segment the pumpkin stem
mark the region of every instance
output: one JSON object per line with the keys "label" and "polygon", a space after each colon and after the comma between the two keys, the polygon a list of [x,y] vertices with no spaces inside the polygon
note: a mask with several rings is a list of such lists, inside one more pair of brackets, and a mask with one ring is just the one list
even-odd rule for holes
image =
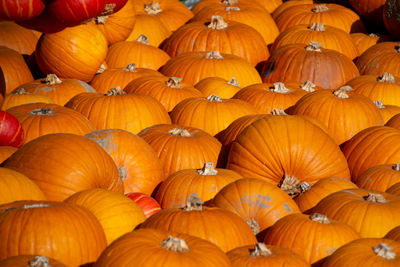
{"label": "pumpkin stem", "polygon": [[159,3],[157,2],[153,2],[150,4],[145,4],[144,6],[144,10],[147,14],[151,15],[155,15],[161,12],[162,12],[162,10]]}
{"label": "pumpkin stem", "polygon": [[225,5],[233,5],[238,4],[239,1],[237,0],[222,0],[221,3]]}
{"label": "pumpkin stem", "polygon": [[143,34],[141,34],[135,41],[139,42],[146,45],[149,45],[149,41],[147,37]]}
{"label": "pumpkin stem", "polygon": [[376,246],[373,247],[373,250],[376,255],[383,258],[387,260],[392,260],[396,258],[396,254],[391,246],[385,243],[381,243]]}
{"label": "pumpkin stem", "polygon": [[282,109],[280,109],[276,108],[272,110],[271,113],[273,115],[289,115]]}
{"label": "pumpkin stem", "polygon": [[104,72],[107,68],[104,64],[101,64],[101,65],[97,71],[96,74],[100,74]]}
{"label": "pumpkin stem", "polygon": [[137,72],[137,70],[135,68],[135,63],[130,63],[132,64],[129,64],[125,67],[123,69],[124,71],[131,72]]}
{"label": "pumpkin stem", "polygon": [[293,176],[285,174],[283,178],[278,186],[289,195],[292,196],[293,196],[297,195],[300,191],[300,180],[299,180]]}
{"label": "pumpkin stem", "polygon": [[236,79],[235,77],[231,77],[233,78],[229,81],[227,81],[228,84],[238,87],[240,87],[240,85]]}
{"label": "pumpkin stem", "polygon": [[290,92],[291,91],[287,88],[286,88],[284,83],[282,82],[275,82],[272,87],[269,88],[269,91],[277,93],[285,94]]}
{"label": "pumpkin stem", "polygon": [[329,8],[325,5],[327,4],[321,4],[314,6],[314,8],[312,10],[312,12],[316,13],[325,12],[329,10]]}
{"label": "pumpkin stem", "polygon": [[182,80],[182,78],[174,77],[170,77],[168,81],[165,82],[165,83],[168,87],[175,88],[182,88],[180,84],[180,83]]}
{"label": "pumpkin stem", "polygon": [[218,173],[218,172],[214,167],[214,163],[212,162],[206,162],[203,167],[203,168],[197,170],[197,173],[200,175],[217,175]]}
{"label": "pumpkin stem", "polygon": [[189,251],[189,248],[185,241],[182,239],[177,238],[170,236],[169,235],[167,240],[163,240],[162,243],[161,242],[163,248],[169,251],[178,252],[180,253]]}
{"label": "pumpkin stem", "polygon": [[381,194],[375,193],[368,193],[368,195],[364,197],[365,200],[370,202],[377,203],[387,203],[387,201]]}
{"label": "pumpkin stem", "polygon": [[375,100],[372,102],[380,109],[384,109],[385,107],[382,102],[383,101]]}
{"label": "pumpkin stem", "polygon": [[43,82],[44,83],[49,84],[47,85],[61,84],[62,82],[57,76],[56,74],[48,74]]}
{"label": "pumpkin stem", "polygon": [[101,15],[103,16],[98,16],[94,18],[95,22],[97,25],[100,24],[104,25],[106,22],[108,18],[108,15]]}
{"label": "pumpkin stem", "polygon": [[195,193],[194,193],[187,199],[186,204],[186,205],[183,209],[186,211],[202,211],[204,202],[199,198],[197,197]]}
{"label": "pumpkin stem", "polygon": [[33,115],[51,115],[53,114],[53,110],[50,108],[39,108],[32,110],[30,113]]}
{"label": "pumpkin stem", "polygon": [[49,258],[45,256],[35,256],[34,259],[30,260],[28,263],[29,266],[32,267],[51,267],[51,265],[49,263]]}
{"label": "pumpkin stem", "polygon": [[386,72],[383,72],[385,73],[381,73],[383,74],[377,78],[378,83],[379,82],[392,83],[396,83],[396,81],[394,75],[390,73]]}
{"label": "pumpkin stem", "polygon": [[375,33],[371,33],[367,36],[374,37],[379,37],[379,35]]}
{"label": "pumpkin stem", "polygon": [[252,231],[254,235],[257,235],[260,231],[260,227],[257,221],[253,219],[249,220],[246,220],[247,225],[248,224]]}
{"label": "pumpkin stem", "polygon": [[252,249],[250,254],[251,256],[262,257],[267,257],[272,255],[273,254],[271,250],[268,249],[265,243],[262,243],[260,242],[256,244],[253,250]]}
{"label": "pumpkin stem", "polygon": [[216,95],[212,94],[210,95],[206,98],[209,102],[222,102],[222,98]]}
{"label": "pumpkin stem", "polygon": [[225,10],[229,12],[232,11],[240,11],[240,8],[236,6],[228,6],[224,8]]}
{"label": "pumpkin stem", "polygon": [[228,26],[228,25],[224,20],[222,16],[217,15],[213,15],[209,24],[208,23],[208,27],[209,29],[218,30],[223,30],[227,28]]}
{"label": "pumpkin stem", "polygon": [[37,204],[28,204],[21,207],[24,209],[39,208],[43,208],[50,207],[52,206],[48,204],[44,204],[41,203]]}
{"label": "pumpkin stem", "polygon": [[321,32],[325,31],[324,23],[322,22],[313,22],[309,27],[310,30],[313,31]]}
{"label": "pumpkin stem", "polygon": [[12,92],[11,94],[27,94],[27,92],[24,88],[20,87],[22,88],[19,88]]}
{"label": "pumpkin stem", "polygon": [[209,51],[211,52],[207,52],[205,56],[206,59],[223,59],[223,57],[220,53],[219,51]]}
{"label": "pumpkin stem", "polygon": [[400,163],[397,163],[393,165],[392,168],[392,169],[396,171],[400,171]]}
{"label": "pumpkin stem", "polygon": [[305,82],[300,85],[300,89],[301,89],[308,92],[314,92],[315,90],[316,85],[310,81],[308,80],[305,81]]}
{"label": "pumpkin stem", "polygon": [[113,96],[124,95],[127,93],[125,92],[120,88],[122,87],[116,86],[118,87],[114,87],[110,89],[107,93],[107,94],[104,95],[108,96]]}
{"label": "pumpkin stem", "polygon": [[311,41],[307,47],[306,45],[306,51],[308,51],[321,52],[322,44],[319,44],[321,43],[315,41]]}
{"label": "pumpkin stem", "polygon": [[118,166],[118,170],[119,174],[121,180],[124,181],[127,177],[127,171],[125,167],[123,166]]}
{"label": "pumpkin stem", "polygon": [[308,217],[313,221],[316,222],[323,224],[330,224],[330,221],[326,215],[318,213],[314,213]]}
{"label": "pumpkin stem", "polygon": [[109,3],[105,5],[105,7],[100,15],[101,16],[106,16],[114,13],[114,8],[115,10],[116,4],[114,3]]}
{"label": "pumpkin stem", "polygon": [[300,193],[304,193],[305,192],[312,188],[312,186],[306,182],[304,182],[300,184]]}
{"label": "pumpkin stem", "polygon": [[340,88],[333,91],[333,94],[337,97],[341,99],[345,99],[349,98],[348,92],[349,93],[352,89],[353,91],[352,87],[348,86],[344,86],[340,87]]}
{"label": "pumpkin stem", "polygon": [[170,134],[177,136],[186,137],[190,137],[191,135],[186,129],[174,128],[167,132]]}

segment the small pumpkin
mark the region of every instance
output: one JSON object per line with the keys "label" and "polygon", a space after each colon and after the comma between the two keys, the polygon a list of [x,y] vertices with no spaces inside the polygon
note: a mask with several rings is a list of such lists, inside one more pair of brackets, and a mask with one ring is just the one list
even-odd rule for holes
{"label": "small pumpkin", "polygon": [[10,93],[6,95],[3,102],[1,106],[1,110],[6,110],[13,107],[26,104],[33,103],[54,103],[54,101],[50,98],[48,96],[34,93],[30,93],[24,90],[26,89],[22,88],[17,88],[17,89]]}
{"label": "small pumpkin", "polygon": [[169,37],[172,34],[160,20],[157,16],[150,15],[146,14],[137,14],[136,19],[135,26],[126,39],[126,41],[134,41],[142,35],[147,36],[148,38],[149,45],[156,47],[159,47],[161,43]]}
{"label": "small pumpkin", "polygon": [[0,146],[10,146],[17,147],[17,148],[21,147],[24,142],[24,132],[22,127],[17,118],[9,113],[5,111],[0,111]]}
{"label": "small pumpkin", "polygon": [[201,80],[193,86],[205,95],[207,95],[207,96],[212,94],[217,95],[223,98],[232,98],[241,88],[240,84],[237,82],[236,78],[232,77],[232,79],[228,80],[218,77],[208,77]]}
{"label": "small pumpkin", "polygon": [[385,124],[394,116],[400,113],[400,106],[394,105],[382,105],[384,104],[380,101],[372,101],[375,103],[379,110],[383,119],[384,124]]}
{"label": "small pumpkin", "polygon": [[364,53],[367,49],[376,44],[381,42],[390,41],[392,40],[390,36],[388,35],[382,35],[374,33],[366,34],[367,33],[354,32],[356,33],[351,33],[350,36],[353,41],[354,45],[358,48],[359,54],[360,55]]}

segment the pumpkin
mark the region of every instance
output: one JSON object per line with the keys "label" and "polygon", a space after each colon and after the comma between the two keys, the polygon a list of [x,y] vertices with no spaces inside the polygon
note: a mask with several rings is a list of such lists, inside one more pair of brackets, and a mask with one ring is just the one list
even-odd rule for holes
{"label": "pumpkin", "polygon": [[129,232],[146,219],[141,208],[134,202],[125,196],[119,193],[100,188],[93,188],[77,192],[63,201],[66,203],[75,204],[88,209],[89,211],[93,213],[100,223],[106,236],[107,244],[109,244],[122,235]]}
{"label": "pumpkin", "polygon": [[36,44],[39,38],[35,35],[32,31],[20,26],[14,22],[8,21],[0,21],[0,45],[13,49],[21,54],[25,54],[29,55],[33,53],[36,47]]}
{"label": "pumpkin", "polygon": [[382,117],[385,124],[394,116],[400,113],[400,106],[394,105],[382,105],[384,104],[380,101],[373,101],[377,106],[380,112]]}
{"label": "pumpkin", "polygon": [[[311,41],[309,45],[299,44],[289,44],[277,49],[263,65],[261,73],[264,83],[295,81],[304,82],[308,80],[320,87],[326,89],[336,88],[343,85],[350,80],[360,75],[357,68],[350,58],[334,50],[323,48],[321,44],[317,42]],[[324,68],[319,67],[324,65]]]}
{"label": "pumpkin", "polygon": [[226,80],[222,78],[218,77],[208,77],[201,80],[193,86],[197,89],[204,95],[208,95],[207,96],[212,94],[220,96],[222,98],[230,98],[241,89],[240,85],[234,77],[233,76],[231,80]]}
{"label": "pumpkin", "polygon": [[237,214],[250,226],[254,234],[256,235],[268,228],[281,218],[290,214],[301,212],[294,201],[286,193],[267,181],[261,179],[251,178],[243,178],[229,184],[222,188],[215,196],[211,202],[211,205]]}
{"label": "pumpkin", "polygon": [[312,4],[313,4],[318,1],[308,0],[294,0],[290,1],[285,1],[276,8],[271,14],[274,20],[284,11],[290,7],[297,5]]}
{"label": "pumpkin", "polygon": [[224,54],[217,51],[210,51],[208,52],[188,52],[177,56],[169,60],[160,70],[161,73],[169,77],[181,77],[184,82],[194,85],[204,78],[211,77],[219,77],[227,80],[235,77],[238,82],[241,86],[247,86],[251,84],[261,83],[261,78],[256,69],[247,61],[237,56],[229,54]]}
{"label": "pumpkin", "polygon": [[2,0],[0,7],[0,15],[3,20],[28,20],[38,16],[42,13],[45,7],[45,2],[41,0],[28,0],[30,1],[22,0]]}
{"label": "pumpkin", "polygon": [[362,239],[355,240],[339,248],[330,256],[324,260],[323,265],[325,267],[350,267],[360,265],[382,267],[394,267],[400,265],[400,259],[398,255],[400,254],[400,243],[386,238],[360,238]]}
{"label": "pumpkin", "polygon": [[105,60],[109,68],[122,68],[134,62],[138,68],[147,68],[157,70],[167,62],[171,58],[168,54],[162,50],[156,47],[149,45],[148,39],[145,35],[141,35],[134,41],[123,41],[115,43],[109,47],[109,51]]}
{"label": "pumpkin", "polygon": [[[183,209],[173,208],[165,209],[153,215],[140,225],[140,228],[147,228],[171,231],[187,234],[207,240],[213,243],[225,252],[237,247],[247,245],[252,245],[257,242],[255,237],[249,226],[237,215],[231,212],[218,208],[203,207],[203,202],[198,198],[192,195],[187,200],[186,205]],[[227,237],[233,237],[228,239]]]}
{"label": "pumpkin", "polygon": [[154,229],[139,229],[123,236],[106,248],[95,263],[93,267],[120,266],[127,266],[132,265],[162,267],[182,267],[186,266],[199,267],[207,266],[214,267],[226,267],[231,266],[229,260],[223,251],[215,245],[208,241],[190,235],[179,233]]}
{"label": "pumpkin", "polygon": [[117,42],[126,40],[132,31],[135,25],[136,19],[136,12],[134,7],[133,0],[128,0],[121,10],[110,14],[102,14],[94,18],[94,22],[98,28],[103,33],[107,40],[109,45],[113,44]]}
{"label": "pumpkin", "polygon": [[16,171],[6,168],[0,167],[0,205],[16,201],[23,200],[46,200],[44,193],[40,189],[37,184],[24,175]]}
{"label": "pumpkin", "polygon": [[117,166],[124,184],[124,192],[142,192],[146,194],[151,195],[153,191],[164,178],[164,172],[161,164],[156,154],[150,145],[146,143],[143,139],[127,131],[119,129],[106,129],[88,133],[85,137],[98,143],[112,158]]}
{"label": "pumpkin", "polygon": [[320,43],[323,47],[327,49],[331,49],[339,52],[345,55],[351,59],[355,59],[359,54],[358,48],[353,42],[353,41],[348,33],[338,28],[331,26],[326,25],[322,22],[314,22],[310,24],[302,24],[293,26],[280,33],[274,41],[269,51],[272,53],[278,48],[288,44],[299,43],[306,45],[313,41]]}
{"label": "pumpkin", "polygon": [[147,128],[138,133],[155,151],[162,164],[162,165],[167,176],[168,176],[175,172],[185,169],[201,169],[206,162],[213,162],[215,166],[218,166],[222,146],[220,142],[209,134],[202,130],[197,128],[172,124],[162,124],[160,125],[156,125]]}
{"label": "pumpkin", "polygon": [[212,15],[206,22],[200,21],[191,22],[177,29],[162,45],[162,49],[168,53],[172,58],[183,53],[188,52],[215,51],[222,53],[236,55],[246,60],[255,66],[260,62],[265,61],[269,56],[269,52],[263,37],[252,27],[242,23],[234,21],[225,21],[222,16],[216,15]]}
{"label": "pumpkin", "polygon": [[287,8],[278,15],[274,17],[276,24],[281,32],[289,28],[289,27],[301,24],[309,24],[313,22],[322,22],[326,25],[332,26],[343,30],[348,33],[355,32],[366,32],[365,26],[359,16],[352,10],[343,6],[335,4],[304,4],[300,5],[294,5]]}
{"label": "pumpkin", "polygon": [[191,10],[195,15],[199,13],[203,8],[206,8],[210,6],[214,6],[218,5],[224,8],[229,8],[233,6],[247,7],[254,8],[255,8],[265,13],[267,11],[263,4],[262,5],[260,1],[264,1],[262,0],[251,1],[245,0],[239,0],[241,1],[235,0],[203,0],[198,2],[193,6]]}
{"label": "pumpkin", "polygon": [[107,41],[105,37],[95,25],[89,23],[67,28],[57,33],[45,34],[39,40],[35,53],[36,62],[43,73],[48,74],[53,73],[62,78],[71,78],[81,80],[88,83],[93,77],[105,59],[107,54]]}
{"label": "pumpkin", "polygon": [[395,227],[388,232],[384,237],[385,238],[397,241],[400,241],[400,226],[396,226],[398,227]]}
{"label": "pumpkin", "polygon": [[399,130],[400,130],[400,115],[397,115],[397,114],[393,116],[389,119],[385,125],[388,126],[395,128]]}
{"label": "pumpkin", "polygon": [[206,202],[210,200],[225,186],[230,183],[242,178],[242,176],[233,171],[219,168],[215,169],[213,162],[206,162],[201,169],[187,169],[176,172],[168,176],[162,183],[158,189],[155,198],[160,204],[163,209],[172,208],[181,208],[185,207],[187,198],[194,194]]}
{"label": "pumpkin", "polygon": [[0,146],[0,165],[3,162],[8,158],[16,151],[18,150],[18,148],[11,146]]}
{"label": "pumpkin", "polygon": [[347,224],[351,226],[363,237],[382,237],[390,230],[400,224],[400,197],[391,194],[378,191],[363,189],[346,189],[331,194],[324,198],[313,208],[308,213],[316,213],[314,212],[325,214],[330,218]]}
{"label": "pumpkin", "polygon": [[124,87],[124,91],[129,94],[131,93],[135,93],[147,95],[154,97],[157,100],[163,105],[167,112],[171,112],[176,105],[182,101],[188,98],[197,97],[201,97],[204,95],[195,88],[189,84],[181,83],[182,78],[175,77],[153,76],[145,76],[133,80]]}
{"label": "pumpkin", "polygon": [[33,267],[38,267],[42,265],[49,265],[53,267],[68,267],[59,261],[45,256],[35,255],[19,255],[17,256],[10,257],[1,261],[0,262],[0,266],[5,267],[9,266],[20,267],[32,266]]}
{"label": "pumpkin", "polygon": [[142,35],[147,36],[148,38],[149,45],[157,47],[166,39],[172,34],[160,20],[157,16],[150,15],[144,14],[136,14],[136,20],[134,28],[126,39],[126,41],[134,41]]}
{"label": "pumpkin", "polygon": [[50,103],[48,104],[54,103],[52,99],[45,95],[41,95],[39,94],[26,92],[24,88],[21,87],[6,95],[3,102],[1,106],[1,110],[6,110],[13,107],[26,104],[33,103]]}
{"label": "pumpkin", "polygon": [[153,198],[143,193],[137,192],[131,192],[133,193],[128,193],[124,195],[126,196],[135,202],[143,211],[146,218],[148,218],[161,210],[160,204]]}
{"label": "pumpkin", "polygon": [[81,93],[72,98],[65,106],[73,109],[81,113],[91,121],[96,130],[107,129],[121,129],[129,131],[135,134],[143,129],[153,125],[164,123],[170,123],[171,121],[165,108],[156,100],[152,97],[139,94],[127,94],[118,87],[110,89],[107,94],[93,93]]}
{"label": "pumpkin", "polygon": [[290,214],[280,219],[272,226],[267,230],[264,243],[272,245],[281,246],[292,250],[298,254],[304,257],[305,260],[312,264],[330,255],[339,247],[347,243],[360,238],[360,236],[354,228],[346,224],[329,218],[326,215],[318,213],[314,213],[310,215],[302,214]]}
{"label": "pumpkin", "polygon": [[17,148],[21,147],[24,142],[24,132],[22,127],[17,118],[9,113],[5,111],[0,111],[0,146],[10,146],[17,147]]}
{"label": "pumpkin", "polygon": [[335,140],[337,144],[341,144],[348,140],[360,131],[369,127],[383,125],[383,120],[377,107],[371,100],[361,94],[353,93],[351,86],[343,86],[335,90],[319,90],[306,95],[299,99],[291,111],[291,114],[300,115],[306,115],[314,118],[324,123],[328,129],[330,134]]}
{"label": "pumpkin", "polygon": [[383,8],[385,4],[386,0],[372,0],[374,1],[366,0],[350,0],[349,2],[356,12],[366,21],[373,23],[377,26],[383,24],[383,17],[382,19]]}
{"label": "pumpkin", "polygon": [[63,133],[45,135],[28,142],[3,163],[4,167],[12,169],[25,175],[36,183],[43,192],[48,200],[61,201],[78,191],[90,188],[103,188],[112,190],[123,193],[123,185],[116,166],[111,157],[98,145],[93,141],[78,135]]}
{"label": "pumpkin", "polygon": [[393,194],[399,196],[400,196],[400,183],[396,183],[394,184],[385,191],[387,193]]}
{"label": "pumpkin", "polygon": [[319,180],[325,177],[332,176],[337,176],[350,179],[350,175],[346,160],[339,148],[332,138],[328,135],[319,127],[311,122],[305,117],[294,115],[268,115],[255,121],[244,129],[236,138],[231,146],[228,157],[227,168],[238,172],[246,177],[260,178],[279,186],[283,190],[291,195],[295,195],[299,193],[299,185],[304,181],[310,184],[314,184]]}
{"label": "pumpkin", "polygon": [[311,266],[303,258],[291,250],[283,247],[270,245],[266,245],[263,243],[258,243],[253,246],[248,246],[238,247],[226,253],[231,262],[233,267],[250,266],[273,266],[280,267],[293,265],[292,266],[304,267]]}
{"label": "pumpkin", "polygon": [[398,42],[382,42],[372,46],[365,51],[362,55],[360,55],[356,62],[356,65],[359,70],[361,75],[380,75],[385,72],[391,73],[395,76],[400,76],[400,65],[399,67],[400,59],[400,46]]}
{"label": "pumpkin", "polygon": [[185,125],[198,128],[203,130],[214,136],[229,126],[229,124],[238,118],[243,116],[257,113],[257,112],[253,105],[247,103],[239,99],[223,99],[218,96],[211,95],[207,97],[199,97],[189,98],[182,101],[174,107],[170,114],[173,123],[183,125]]}
{"label": "pumpkin", "polygon": [[[59,202],[43,201],[30,201],[19,201],[6,204],[0,206],[0,230],[1,236],[10,233],[15,233],[0,241],[0,260],[13,256],[28,254],[38,254],[47,256],[61,261],[68,266],[77,266],[95,261],[100,254],[106,247],[106,241],[104,232],[99,222],[93,214],[85,208],[76,205]],[[85,249],[85,253],[81,252]],[[65,249],[58,249],[61,247]]]}
{"label": "pumpkin", "polygon": [[383,192],[396,183],[400,182],[400,162],[395,164],[391,164],[377,165],[370,168],[365,171],[358,177],[354,181],[360,188],[381,191]]}
{"label": "pumpkin", "polygon": [[391,40],[390,36],[386,35],[379,35],[375,33],[365,34],[367,33],[351,33],[350,36],[353,41],[354,45],[358,48],[359,54],[360,55],[364,53],[367,49],[374,45],[378,43],[387,41],[391,41]]}
{"label": "pumpkin", "polygon": [[20,123],[24,131],[24,142],[26,143],[40,136],[52,133],[70,133],[80,135],[84,135],[94,130],[93,126],[87,118],[78,112],[65,107],[54,104],[35,103],[17,106],[9,109],[6,111],[16,117]]}
{"label": "pumpkin", "polygon": [[323,178],[316,182],[315,184],[311,185],[305,182],[300,185],[300,192],[294,199],[299,208],[300,208],[301,212],[305,212],[317,205],[320,200],[333,193],[339,191],[352,188],[359,188],[354,183],[347,179],[340,177],[331,176],[333,177],[329,177]]}
{"label": "pumpkin", "polygon": [[398,0],[387,0],[385,3],[383,10],[383,20],[386,30],[393,36],[398,39],[400,36],[399,32],[400,28],[399,15],[400,5]]}
{"label": "pumpkin", "polygon": [[33,76],[23,58],[18,52],[10,48],[4,46],[0,46],[0,66],[2,70],[2,76],[4,76],[5,86],[5,93],[10,93],[14,89],[21,84],[29,82],[33,80]]}

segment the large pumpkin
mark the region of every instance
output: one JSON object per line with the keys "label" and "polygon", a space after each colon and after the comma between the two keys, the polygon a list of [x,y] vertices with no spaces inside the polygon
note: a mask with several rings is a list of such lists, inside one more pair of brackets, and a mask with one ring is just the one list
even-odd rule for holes
{"label": "large pumpkin", "polygon": [[42,0],[2,0],[0,7],[0,15],[3,19],[10,20],[28,20],[38,16],[42,13],[45,7],[45,2]]}

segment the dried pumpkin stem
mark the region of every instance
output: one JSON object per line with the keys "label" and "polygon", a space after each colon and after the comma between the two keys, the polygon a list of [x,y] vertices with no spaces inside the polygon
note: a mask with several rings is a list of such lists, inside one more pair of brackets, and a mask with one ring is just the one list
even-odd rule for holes
{"label": "dried pumpkin stem", "polygon": [[125,67],[123,69],[124,71],[131,72],[137,72],[137,70],[135,68],[135,63],[130,63],[132,64],[129,64]]}
{"label": "dried pumpkin stem", "polygon": [[200,175],[217,175],[218,173],[218,172],[214,167],[214,163],[212,162],[206,162],[203,167],[203,168],[197,170],[197,173]]}
{"label": "dried pumpkin stem", "polygon": [[271,250],[269,250],[265,244],[260,242],[256,244],[253,250],[252,249],[250,254],[251,256],[262,257],[267,257],[272,255],[273,254]]}
{"label": "dried pumpkin stem", "polygon": [[49,258],[45,256],[35,256],[34,259],[30,260],[28,263],[29,266],[32,267],[51,267],[51,265],[49,263]]}
{"label": "dried pumpkin stem", "polygon": [[162,10],[159,3],[157,2],[153,2],[150,4],[145,4],[144,6],[144,10],[147,14],[151,15],[155,15],[161,12],[162,12]]}
{"label": "dried pumpkin stem", "polygon": [[108,19],[108,16],[106,15],[101,15],[103,16],[98,16],[94,18],[95,22],[97,25],[100,24],[104,25]]}
{"label": "dried pumpkin stem", "polygon": [[126,168],[123,166],[118,166],[118,170],[119,174],[121,180],[124,181],[126,180],[128,174]]}
{"label": "dried pumpkin stem", "polygon": [[168,236],[168,238],[167,240],[163,240],[162,243],[161,242],[163,248],[169,251],[177,252],[181,253],[190,251],[189,250],[189,248],[185,241],[183,239],[175,238],[177,237]]}
{"label": "dried pumpkin stem", "polygon": [[240,8],[236,6],[228,6],[224,8],[225,10],[229,12],[232,11],[240,11]]}
{"label": "dried pumpkin stem", "polygon": [[216,95],[212,94],[210,95],[206,98],[209,102],[222,102],[222,98]]}
{"label": "dried pumpkin stem", "polygon": [[384,109],[385,107],[382,102],[383,101],[375,100],[372,102],[380,109]]}
{"label": "dried pumpkin stem", "polygon": [[252,231],[254,235],[257,235],[260,231],[260,227],[257,221],[253,219],[249,220],[246,220],[247,225],[248,224]]}
{"label": "dried pumpkin stem", "polygon": [[196,196],[196,194],[192,194],[187,200],[186,202],[186,206],[183,209],[186,211],[200,211],[203,209],[203,205],[204,203],[201,199]]}
{"label": "dried pumpkin stem", "polygon": [[321,32],[325,31],[324,23],[322,22],[313,22],[309,27],[310,30],[312,31]]}
{"label": "dried pumpkin stem", "polygon": [[225,0],[221,1],[222,4],[227,5],[233,5],[238,4],[239,1],[237,0]]}
{"label": "dried pumpkin stem", "polygon": [[272,87],[269,88],[269,91],[277,93],[285,94],[290,92],[291,91],[287,88],[286,87],[284,83],[282,82],[275,82]]}
{"label": "dried pumpkin stem", "polygon": [[188,137],[192,136],[186,129],[174,128],[167,132],[170,134],[177,136],[184,137]]}
{"label": "dried pumpkin stem", "polygon": [[315,90],[316,85],[310,81],[308,80],[305,81],[305,82],[300,85],[300,89],[301,89],[308,92],[314,92]]}
{"label": "dried pumpkin stem", "polygon": [[227,81],[228,84],[238,87],[240,87],[240,85],[235,77],[231,77],[233,78],[229,81]]}
{"label": "dried pumpkin stem", "polygon": [[45,83],[49,85],[60,84],[63,82],[58,78],[56,74],[48,74],[45,79],[44,82]]}
{"label": "dried pumpkin stem", "polygon": [[309,184],[310,183],[304,182],[300,184],[300,193],[304,193],[305,192],[312,188],[313,187]]}
{"label": "dried pumpkin stem", "polygon": [[294,196],[300,193],[300,180],[299,180],[293,176],[285,174],[283,178],[278,186],[288,194],[288,195],[293,196]]}
{"label": "dried pumpkin stem", "polygon": [[104,72],[107,68],[104,64],[101,64],[101,65],[97,71],[96,74],[100,74]]}
{"label": "dried pumpkin stem", "polygon": [[314,213],[309,217],[312,221],[317,222],[323,224],[330,224],[330,221],[326,215],[318,213]]}
{"label": "dried pumpkin stem", "polygon": [[205,56],[206,59],[222,59],[224,58],[220,53],[219,51],[209,51],[211,52],[207,52]]}
{"label": "dried pumpkin stem", "polygon": [[175,88],[182,88],[180,83],[182,80],[182,78],[176,77],[170,77],[168,81],[165,82],[165,83],[168,87]]}
{"label": "dried pumpkin stem", "polygon": [[272,110],[271,113],[273,115],[289,115],[282,109],[280,109],[276,108]]}
{"label": "dried pumpkin stem", "polygon": [[125,92],[120,88],[122,87],[117,86],[119,87],[114,87],[110,89],[107,93],[107,94],[104,95],[108,96],[115,96],[124,95],[127,93]]}
{"label": "dried pumpkin stem", "polygon": [[369,194],[365,197],[363,198],[367,201],[375,203],[387,203],[387,201],[381,194],[375,193],[367,193]]}
{"label": "dried pumpkin stem", "polygon": [[400,171],[400,163],[397,163],[393,165],[392,168],[392,169],[396,171]]}
{"label": "dried pumpkin stem", "polygon": [[348,92],[349,93],[352,89],[353,91],[352,87],[348,86],[344,86],[340,87],[340,88],[333,91],[333,94],[337,97],[341,99],[345,99],[349,98]]}
{"label": "dried pumpkin stem", "polygon": [[22,88],[19,88],[12,92],[11,94],[27,94],[27,92],[24,88],[20,87]]}
{"label": "dried pumpkin stem", "polygon": [[322,44],[319,44],[321,43],[314,41],[312,41],[308,44],[310,45],[307,45],[305,49],[307,50],[305,51],[308,51],[321,52]]}
{"label": "dried pumpkin stem", "polygon": [[218,30],[223,30],[227,28],[228,26],[228,25],[224,20],[222,16],[217,15],[213,15],[209,24],[208,23],[208,27],[209,29]]}
{"label": "dried pumpkin stem", "polygon": [[143,44],[149,45],[149,41],[147,37],[143,34],[142,34],[134,41],[136,41]]}
{"label": "dried pumpkin stem", "polygon": [[371,33],[367,36],[374,37],[379,37],[379,35],[375,33]]}
{"label": "dried pumpkin stem", "polygon": [[312,12],[316,13],[325,12],[326,12],[330,9],[325,5],[327,4],[321,4],[314,6],[314,8],[312,10]]}
{"label": "dried pumpkin stem", "polygon": [[391,246],[385,243],[381,243],[376,246],[373,247],[373,250],[376,255],[383,258],[387,260],[392,260],[396,258],[396,254]]}
{"label": "dried pumpkin stem", "polygon": [[31,114],[36,115],[51,115],[53,114],[53,110],[50,108],[37,108],[39,109],[35,109],[30,112]]}
{"label": "dried pumpkin stem", "polygon": [[28,204],[21,207],[24,209],[39,208],[43,208],[50,207],[52,206],[48,204],[44,204],[41,203],[37,204]]}
{"label": "dried pumpkin stem", "polygon": [[106,16],[114,13],[114,8],[115,10],[116,4],[114,3],[109,3],[105,5],[105,7],[100,15],[101,16]]}
{"label": "dried pumpkin stem", "polygon": [[382,73],[377,79],[378,82],[392,83],[396,83],[396,81],[394,75],[390,73],[386,72]]}

